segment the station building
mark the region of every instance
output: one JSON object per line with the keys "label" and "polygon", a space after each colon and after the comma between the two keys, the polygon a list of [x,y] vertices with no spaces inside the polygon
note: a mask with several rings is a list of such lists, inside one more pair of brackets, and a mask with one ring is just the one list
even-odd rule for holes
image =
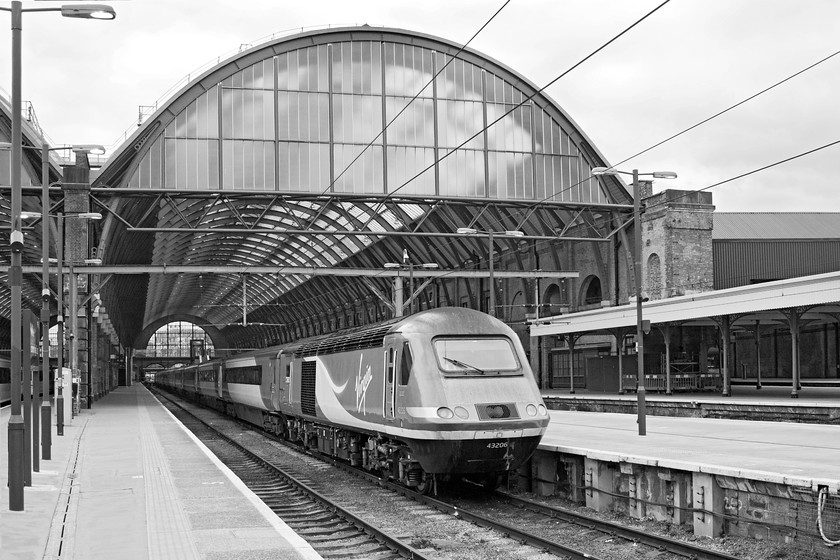
{"label": "station building", "polygon": [[[430,307],[465,306],[489,312],[509,324],[522,339],[543,388],[591,384],[590,359],[632,354],[632,333],[586,334],[574,340],[551,334],[536,336],[534,330],[574,320],[577,314],[627,306],[634,292],[632,238],[636,234],[631,191],[617,176],[594,176],[592,169],[610,165],[563,107],[511,67],[447,40],[405,30],[361,27],[306,31],[250,47],[198,74],[139,124],[135,132],[93,173],[84,153],[72,161],[49,160],[51,214],[103,213],[101,222],[65,218],[63,259],[77,263],[83,307],[75,326],[80,345],[79,366],[93,399],[152,365],[163,367],[185,357],[157,355],[148,345],[160,328],[177,320],[192,323],[208,336],[197,345],[197,356],[220,355],[315,336]],[[760,215],[716,214],[710,193],[668,190],[653,194],[651,184],[643,184],[644,292],[652,302],[754,283],[837,270],[837,215],[819,214],[823,229],[807,218],[780,214],[763,223]],[[803,343],[822,349],[820,367],[806,363],[801,377],[837,381],[837,319],[804,329]],[[42,165],[37,148],[45,141],[35,122],[24,120],[24,211],[39,212]],[[713,360],[719,339],[717,331],[679,326],[680,352],[703,373],[721,366]],[[39,314],[42,241],[37,227],[28,231],[24,256],[23,307]],[[762,375],[784,379],[784,327],[772,333],[774,366]],[[8,226],[9,155],[0,150],[0,209]],[[4,281],[0,290],[0,314],[8,341],[9,291]],[[52,277],[51,324],[62,314],[56,296],[68,289]],[[4,100],[0,117],[0,141],[9,142],[11,111]],[[735,353],[746,361],[750,349],[736,328]],[[663,347],[653,334],[647,349],[658,355]],[[90,256],[102,261],[96,268],[83,263]],[[48,242],[47,254],[58,257],[54,242]]]}

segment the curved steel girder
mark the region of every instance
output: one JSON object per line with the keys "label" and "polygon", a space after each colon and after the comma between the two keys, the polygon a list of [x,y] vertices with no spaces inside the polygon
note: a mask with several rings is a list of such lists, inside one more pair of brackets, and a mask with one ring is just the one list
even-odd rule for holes
{"label": "curved steel girder", "polygon": [[[471,226],[484,230],[518,229],[529,235],[551,236],[559,240],[574,234],[602,240],[627,224],[631,209],[623,205],[541,204],[507,200],[469,200],[434,197],[389,197],[365,195],[278,195],[271,193],[140,192],[111,189],[93,191],[91,205],[111,217],[103,241],[105,262],[116,264],[263,264],[300,266],[315,263],[379,268],[386,262],[400,262],[406,247],[414,263],[436,262],[444,268],[459,268],[477,255],[486,263],[487,237],[456,236],[443,238],[377,237],[375,232],[453,232],[459,227]],[[176,308],[206,317],[209,324],[224,325],[241,321],[242,278],[223,275],[149,275],[143,290],[136,279],[112,282],[101,291],[122,340],[138,327],[126,327],[126,322],[142,325]],[[370,290],[349,278],[249,277],[248,316],[256,322],[286,324],[281,314],[299,324],[313,314],[312,301],[322,301],[332,309],[340,302],[364,300]],[[254,327],[235,335],[233,344],[247,346],[251,331],[261,338],[281,336],[291,328]],[[40,301],[40,278],[36,275],[26,275],[25,296],[37,313]],[[515,239],[493,238],[497,256],[513,253],[518,267],[523,267]],[[122,310],[115,303],[136,297],[139,291],[144,300],[140,311]],[[34,242],[23,259],[25,263],[40,262],[40,252]],[[275,233],[268,235],[258,228],[270,227],[299,230],[296,234]],[[26,191],[33,207],[40,202],[40,188]],[[385,294],[391,289],[390,280],[376,281]],[[225,227],[226,233],[206,233],[209,228]],[[152,230],[135,231],[142,224],[156,224]],[[350,235],[352,231],[370,231],[369,236]],[[184,228],[178,231],[158,231],[166,227]],[[240,228],[236,234],[227,233],[231,227]],[[452,298],[444,282],[443,293]]]}

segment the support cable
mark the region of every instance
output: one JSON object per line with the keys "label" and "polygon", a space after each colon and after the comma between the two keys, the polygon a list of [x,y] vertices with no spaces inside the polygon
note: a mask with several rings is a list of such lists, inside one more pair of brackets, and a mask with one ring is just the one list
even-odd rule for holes
{"label": "support cable", "polygon": [[595,50],[542,87],[513,106],[493,121],[489,123],[450,151],[440,157],[408,179],[395,189],[384,196],[386,200],[416,179],[465,146],[496,124],[530,101],[536,96],[603,50],[653,14],[669,2],[671,0],[666,0]]}
{"label": "support cable", "polygon": [[840,539],[833,540],[826,536],[823,525],[823,520],[822,516],[828,492],[827,488],[820,488],[818,499],[817,522],[820,535],[827,546],[832,547],[840,545]]}

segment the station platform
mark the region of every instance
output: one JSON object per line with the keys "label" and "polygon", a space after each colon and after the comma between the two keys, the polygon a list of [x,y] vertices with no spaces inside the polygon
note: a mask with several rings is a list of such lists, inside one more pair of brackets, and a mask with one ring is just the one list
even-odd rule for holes
{"label": "station platform", "polygon": [[[645,398],[647,416],[666,416],[806,423],[840,425],[840,386],[806,386],[798,390],[796,399],[791,397],[791,387],[767,386],[758,389],[753,385],[732,385],[729,396],[723,396],[720,391],[676,392],[670,395],[660,392],[647,391]],[[637,414],[638,396],[634,391],[622,394],[600,392],[578,389],[572,394],[569,389],[542,389],[541,393],[548,407],[554,410]]]}
{"label": "station platform", "polygon": [[[840,411],[837,390],[812,391],[795,400],[776,391],[744,393],[739,390],[732,397],[710,394],[650,395],[647,410],[656,410],[658,401],[666,415],[645,414],[645,434],[640,436],[635,394],[613,395],[543,391],[552,420],[533,458],[528,475],[534,492],[543,495],[562,495],[596,510],[690,527],[696,537],[740,536],[773,541],[789,546],[804,558],[840,560],[840,463],[840,426],[800,421],[756,420],[755,411],[764,406],[774,414],[792,407],[795,418],[821,408],[834,416]],[[719,406],[748,418],[743,420],[673,414],[682,405],[687,410],[715,410]],[[612,408],[621,412],[603,412]]]}
{"label": "station platform", "polygon": [[832,494],[840,492],[840,427],[824,425],[702,418],[646,416],[646,435],[638,435],[637,416],[628,414],[579,412],[550,410],[551,422],[539,446],[540,450],[584,456],[590,459],[618,463],[622,462],[692,472],[698,472],[815,489],[825,485]]}
{"label": "station platform", "polygon": [[9,511],[7,442],[9,407],[3,409],[0,428],[0,547],[2,560],[67,559],[115,559],[125,560],[274,558],[315,560],[321,557],[239,481],[140,384],[116,389],[74,418],[62,436],[56,436],[54,420],[51,460],[40,462],[40,471],[32,474],[32,485],[24,489],[24,512]]}

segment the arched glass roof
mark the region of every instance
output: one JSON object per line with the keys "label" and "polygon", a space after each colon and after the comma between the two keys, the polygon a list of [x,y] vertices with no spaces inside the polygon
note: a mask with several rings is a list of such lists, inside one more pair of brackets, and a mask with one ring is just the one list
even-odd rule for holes
{"label": "arched glass roof", "polygon": [[[381,268],[383,263],[398,260],[406,247],[422,262],[434,261],[445,267],[459,267],[487,248],[481,239],[434,240],[383,236],[379,233],[455,231],[463,225],[488,230],[520,229],[529,235],[601,238],[614,217],[609,206],[629,203],[628,191],[615,178],[591,178],[591,169],[606,163],[569,117],[556,104],[516,72],[476,52],[441,39],[405,31],[364,27],[307,32],[256,46],[224,62],[195,79],[153,114],[106,164],[92,187],[122,194],[101,205],[110,209],[99,243],[106,264],[187,264],[208,269],[206,274],[155,274],[116,277],[102,288],[102,297],[121,339],[131,341],[144,326],[174,314],[198,315],[224,330],[232,345],[250,346],[309,333],[372,295],[358,279],[278,274],[237,274],[209,272],[218,266],[337,267]],[[255,330],[235,329],[247,313],[265,326]],[[368,286],[390,289],[389,278],[370,279]],[[499,250],[516,243],[499,239]]]}
{"label": "arched glass roof", "polygon": [[415,36],[382,32],[354,33],[333,32],[314,36],[302,47],[292,40],[255,50],[263,57],[242,56],[249,64],[231,64],[192,98],[183,95],[172,104],[184,104],[176,113],[158,120],[156,132],[143,140],[142,154],[119,180],[121,186],[183,190],[234,190],[283,192],[428,195],[589,202],[610,202],[597,180],[590,177],[591,161],[580,145],[582,137],[556,107],[541,95],[529,100],[536,90],[502,67],[463,53],[457,58],[454,46],[416,40]]}

